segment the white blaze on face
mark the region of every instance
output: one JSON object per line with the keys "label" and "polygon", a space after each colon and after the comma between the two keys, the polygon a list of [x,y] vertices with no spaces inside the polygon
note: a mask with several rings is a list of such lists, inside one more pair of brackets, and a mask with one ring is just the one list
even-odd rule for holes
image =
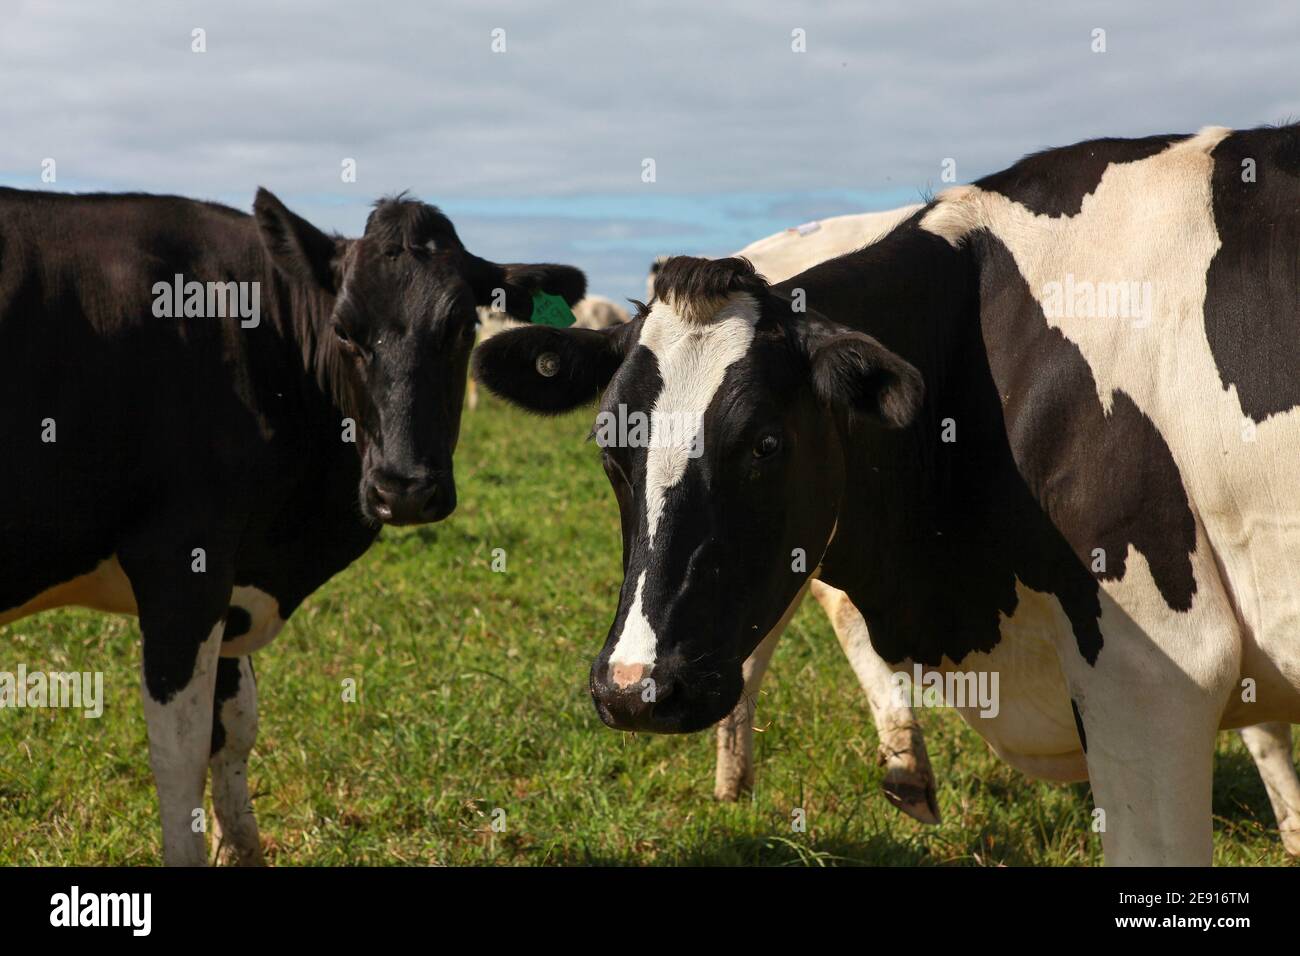
{"label": "white blaze on face", "polygon": [[[640,666],[648,674],[656,659],[656,636],[642,610],[642,598],[647,572],[643,570],[638,579],[632,605],[617,643],[608,663],[618,672],[631,673],[631,669]],[[627,686],[621,681],[617,681],[622,686]],[[635,682],[629,679],[627,685]]]}
{"label": "white blaze on face", "polygon": [[[652,548],[667,491],[683,478],[694,442],[702,441],[703,418],[729,367],[747,353],[753,341],[759,312],[757,303],[748,295],[734,295],[721,305],[711,319],[683,318],[669,303],[657,302],[645,320],[639,342],[655,355],[663,386],[651,412],[652,430],[647,460],[645,495],[649,541]],[[694,423],[689,427],[679,427],[684,423]]]}
{"label": "white blaze on face", "polygon": [[[657,301],[644,321],[639,342],[656,356],[662,387],[651,413],[652,428],[646,463],[645,496],[649,548],[653,548],[656,531],[663,514],[667,493],[685,474],[693,446],[700,447],[704,416],[730,367],[747,353],[753,342],[759,314],[759,304],[749,295],[737,294],[720,303],[711,316],[701,315],[697,306],[684,317],[677,301]],[[612,665],[624,665],[622,673],[629,673],[626,665],[643,665],[647,674],[656,660],[657,638],[643,611],[642,600],[650,567],[642,570],[623,630],[609,659]]]}

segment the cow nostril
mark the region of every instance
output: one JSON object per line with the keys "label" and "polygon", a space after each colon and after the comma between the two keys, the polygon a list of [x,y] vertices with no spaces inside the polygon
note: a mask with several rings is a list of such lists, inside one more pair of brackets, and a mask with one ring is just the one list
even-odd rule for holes
{"label": "cow nostril", "polygon": [[393,506],[396,495],[392,490],[388,489],[377,483],[373,483],[369,488],[368,495],[371,507],[377,517],[385,521],[391,520],[393,516]]}

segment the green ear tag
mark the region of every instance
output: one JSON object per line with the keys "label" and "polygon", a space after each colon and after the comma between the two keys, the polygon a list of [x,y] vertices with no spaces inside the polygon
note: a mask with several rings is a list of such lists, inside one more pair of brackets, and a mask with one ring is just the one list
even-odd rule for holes
{"label": "green ear tag", "polygon": [[575,322],[576,318],[563,298],[559,296],[542,292],[537,292],[532,296],[533,310],[531,318],[531,323],[561,328],[571,327]]}

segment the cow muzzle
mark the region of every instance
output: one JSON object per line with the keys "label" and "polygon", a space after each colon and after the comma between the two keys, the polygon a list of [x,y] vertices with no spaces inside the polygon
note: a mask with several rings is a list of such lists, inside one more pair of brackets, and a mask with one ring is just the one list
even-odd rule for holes
{"label": "cow muzzle", "polygon": [[664,667],[652,665],[602,662],[598,660],[592,667],[590,684],[593,701],[603,722],[615,729],[629,731],[672,732],[664,727],[664,718],[675,690],[675,683]]}
{"label": "cow muzzle", "polygon": [[385,524],[399,526],[435,522],[444,519],[454,511],[456,504],[456,494],[454,482],[450,474],[405,477],[381,471],[367,481],[363,493],[364,509],[369,517]]}
{"label": "cow muzzle", "polygon": [[740,698],[744,683],[738,666],[734,674],[711,665],[700,668],[684,667],[679,657],[661,658],[653,665],[614,663],[599,658],[590,671],[590,688],[595,709],[606,725],[617,730],[666,734],[691,733],[713,725],[730,713]]}

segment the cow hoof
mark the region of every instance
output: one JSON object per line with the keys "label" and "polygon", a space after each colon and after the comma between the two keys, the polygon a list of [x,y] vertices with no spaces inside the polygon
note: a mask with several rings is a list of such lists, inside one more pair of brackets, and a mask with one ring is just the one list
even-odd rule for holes
{"label": "cow hoof", "polygon": [[266,865],[260,845],[245,852],[241,852],[233,846],[224,844],[217,851],[215,865],[222,867],[261,867]]}
{"label": "cow hoof", "polygon": [[882,786],[886,799],[902,812],[924,824],[937,825],[942,823],[934,783],[927,775],[895,769],[890,769],[886,774]]}
{"label": "cow hoof", "polygon": [[1296,857],[1300,857],[1300,829],[1281,829],[1280,834],[1285,851],[1289,856]]}
{"label": "cow hoof", "polygon": [[752,784],[747,784],[742,781],[718,781],[715,785],[714,797],[717,802],[737,802],[741,797],[752,790]]}

